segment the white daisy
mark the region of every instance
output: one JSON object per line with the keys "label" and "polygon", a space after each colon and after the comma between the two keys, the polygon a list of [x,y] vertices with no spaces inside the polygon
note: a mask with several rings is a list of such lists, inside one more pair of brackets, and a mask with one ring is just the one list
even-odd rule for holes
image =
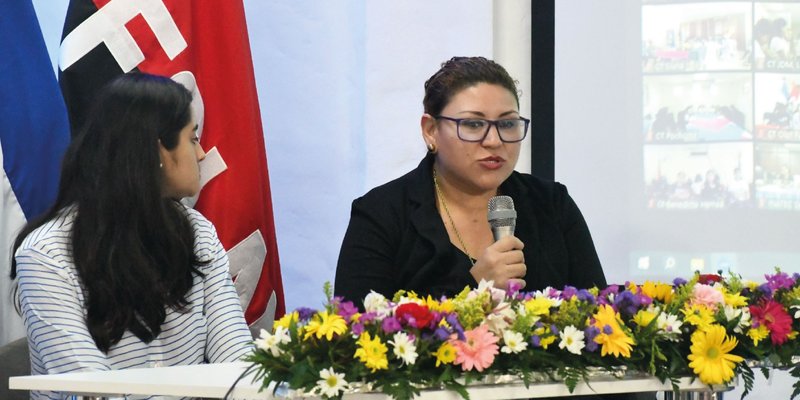
{"label": "white daisy", "polygon": [[503,342],[506,344],[500,349],[504,353],[518,353],[525,350],[527,347],[527,343],[521,333],[511,330],[505,330],[502,335],[503,337]]}
{"label": "white daisy", "polygon": [[800,305],[795,305],[790,307],[793,309],[796,309],[794,316],[795,319],[800,319]]}
{"label": "white daisy", "polygon": [[413,339],[403,332],[398,332],[393,335],[393,340],[388,341],[393,347],[393,353],[401,360],[403,364],[410,365],[414,364],[418,355],[416,351],[416,346]]}
{"label": "white daisy", "polygon": [[321,370],[319,375],[321,379],[317,381],[317,385],[314,389],[314,391],[328,397],[332,397],[336,396],[341,392],[347,389],[349,384],[344,378],[344,374],[335,372],[332,367]]}
{"label": "white daisy", "polygon": [[657,319],[657,325],[659,329],[659,333],[665,336],[670,340],[677,341],[681,332],[680,330],[682,323],[677,315],[666,313],[660,313]]}
{"label": "white daisy", "polygon": [[566,348],[570,352],[574,354],[580,355],[581,351],[585,346],[585,336],[583,331],[578,329],[571,325],[569,325],[562,330],[559,334],[561,340],[558,347],[562,349]]}
{"label": "white daisy", "polygon": [[283,327],[277,326],[273,335],[264,329],[260,329],[260,337],[253,342],[260,349],[270,353],[274,357],[280,356],[283,352],[278,345],[283,344],[291,343],[291,338],[287,329]]}

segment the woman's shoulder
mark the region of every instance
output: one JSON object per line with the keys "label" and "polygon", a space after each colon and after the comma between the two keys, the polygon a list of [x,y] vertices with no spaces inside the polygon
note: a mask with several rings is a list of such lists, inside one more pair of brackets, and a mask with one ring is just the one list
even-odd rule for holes
{"label": "woman's shoulder", "polygon": [[45,257],[57,261],[62,261],[69,264],[71,257],[71,242],[72,228],[76,210],[73,208],[65,208],[57,213],[54,217],[42,224],[32,231],[25,237],[16,251],[14,255],[29,254],[29,255],[38,254],[34,257]]}
{"label": "woman's shoulder", "polygon": [[564,197],[567,193],[567,189],[565,185],[557,181],[544,179],[527,173],[522,173],[514,171],[512,175],[508,182],[509,182],[514,190],[527,192],[531,197],[540,197],[541,199],[558,200]]}
{"label": "woman's shoulder", "polygon": [[27,235],[21,244],[19,248],[30,248],[34,247],[39,248],[57,246],[68,246],[70,240],[75,214],[74,208],[67,208],[60,211],[51,219],[43,223]]}
{"label": "woman's shoulder", "polygon": [[363,203],[400,204],[409,196],[410,192],[419,187],[421,181],[417,170],[412,170],[404,175],[385,183],[370,189],[367,193],[356,199],[356,202]]}
{"label": "woman's shoulder", "polygon": [[217,237],[216,229],[212,222],[201,213],[194,209],[181,204],[184,210],[187,219],[196,237],[212,236]]}

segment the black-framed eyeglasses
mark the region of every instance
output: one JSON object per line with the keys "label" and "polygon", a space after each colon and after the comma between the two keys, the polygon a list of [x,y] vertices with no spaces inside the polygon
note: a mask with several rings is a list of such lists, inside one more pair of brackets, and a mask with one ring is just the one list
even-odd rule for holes
{"label": "black-framed eyeglasses", "polygon": [[526,136],[529,126],[530,120],[522,117],[509,119],[492,120],[477,118],[454,118],[438,115],[433,117],[439,119],[443,119],[455,122],[459,139],[469,142],[483,142],[488,135],[491,126],[495,126],[501,141],[507,143],[513,143],[522,141]]}

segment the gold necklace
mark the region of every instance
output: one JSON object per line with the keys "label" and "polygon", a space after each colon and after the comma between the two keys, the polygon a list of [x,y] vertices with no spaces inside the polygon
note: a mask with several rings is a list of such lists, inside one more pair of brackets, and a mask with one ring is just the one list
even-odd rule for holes
{"label": "gold necklace", "polygon": [[438,183],[437,174],[435,168],[433,168],[433,179],[436,191],[440,201],[444,209],[449,220],[453,230],[458,240],[461,245],[464,252],[467,256],[473,267],[476,260],[471,256],[456,226],[447,206],[444,195],[443,194]]}

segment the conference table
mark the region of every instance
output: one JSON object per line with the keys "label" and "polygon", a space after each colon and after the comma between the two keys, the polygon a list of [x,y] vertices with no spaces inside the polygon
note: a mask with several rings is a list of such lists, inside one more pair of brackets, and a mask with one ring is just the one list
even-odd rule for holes
{"label": "conference table", "polygon": [[[196,397],[222,399],[247,367],[248,363],[237,363],[211,364],[75,373],[13,377],[9,379],[9,388],[19,390],[39,390],[58,391],[86,397],[120,397],[124,395],[154,395]],[[607,376],[591,380],[589,385],[581,382],[571,394],[565,385],[559,382],[534,383],[527,387],[520,382],[470,385],[467,390],[471,399],[512,399],[611,393],[673,391],[671,385],[652,377],[627,377],[623,379]],[[228,399],[253,400],[276,399],[286,398],[287,391],[282,389],[274,396],[271,389],[260,391],[260,383],[252,381],[252,376],[240,379]],[[448,400],[461,400],[460,395],[453,391],[432,389],[424,389],[416,399],[427,400],[439,399]],[[710,393],[709,388],[698,380],[684,378],[679,381],[680,390],[689,393]],[[343,398],[350,400],[387,400],[392,398],[380,393],[348,393]],[[312,396],[303,399],[317,399]]]}

